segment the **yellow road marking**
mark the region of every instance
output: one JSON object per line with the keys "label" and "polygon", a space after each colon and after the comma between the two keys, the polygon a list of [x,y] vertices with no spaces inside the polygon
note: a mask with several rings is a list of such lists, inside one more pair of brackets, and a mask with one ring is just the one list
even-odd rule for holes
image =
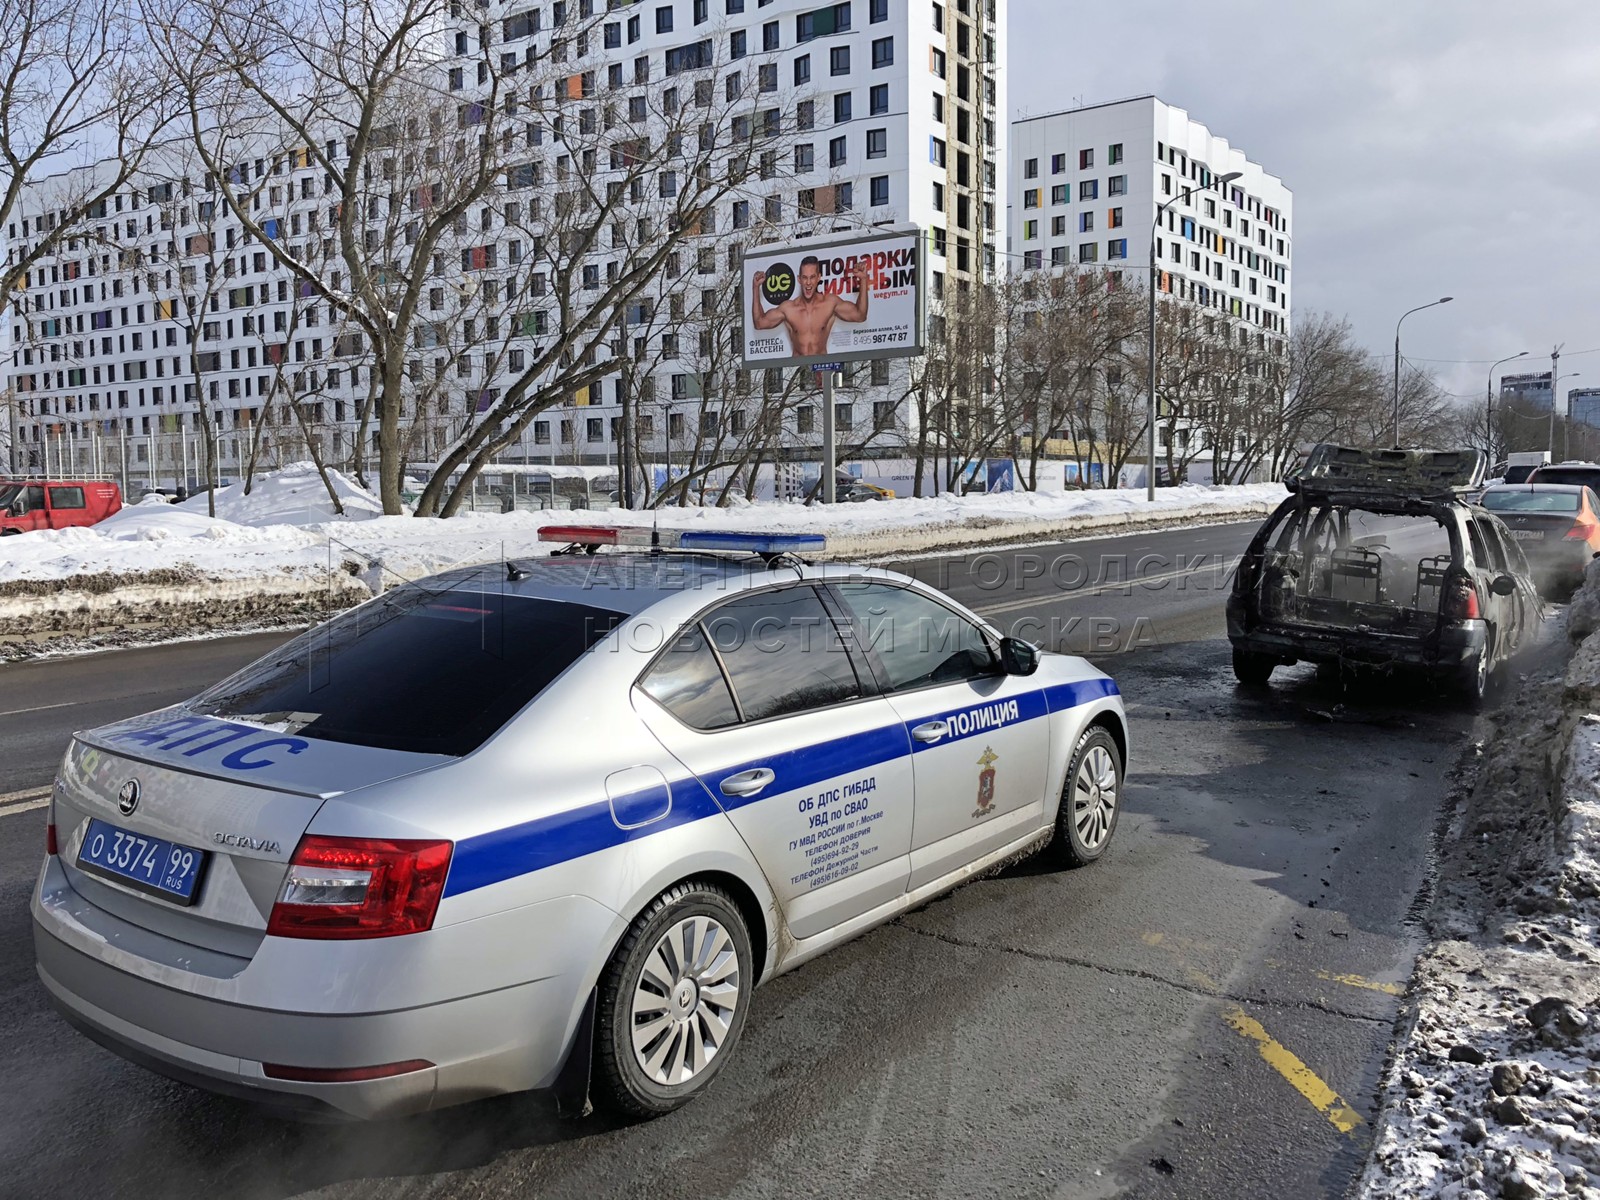
{"label": "yellow road marking", "polygon": [[1370,990],[1396,996],[1403,994],[1404,985],[1370,980],[1358,975],[1347,973],[1335,973],[1322,970],[1317,970],[1317,978],[1351,987]]}
{"label": "yellow road marking", "polygon": [[1244,1037],[1256,1042],[1262,1058],[1277,1071],[1342,1133],[1348,1134],[1363,1124],[1363,1119],[1293,1053],[1270,1036],[1262,1025],[1239,1008],[1235,1008],[1225,1016],[1228,1024]]}

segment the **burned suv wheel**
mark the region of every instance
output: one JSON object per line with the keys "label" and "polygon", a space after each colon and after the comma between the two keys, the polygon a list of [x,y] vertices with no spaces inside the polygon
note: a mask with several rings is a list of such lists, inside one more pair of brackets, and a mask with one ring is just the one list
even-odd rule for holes
{"label": "burned suv wheel", "polygon": [[1234,648],[1232,654],[1233,669],[1239,683],[1248,686],[1261,686],[1267,683],[1276,664],[1276,660],[1269,656]]}

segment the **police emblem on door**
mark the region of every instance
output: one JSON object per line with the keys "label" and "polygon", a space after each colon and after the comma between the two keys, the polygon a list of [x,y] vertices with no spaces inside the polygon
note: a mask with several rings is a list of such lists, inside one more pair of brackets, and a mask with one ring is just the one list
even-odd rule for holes
{"label": "police emblem on door", "polygon": [[996,772],[993,764],[998,761],[998,756],[993,753],[992,748],[987,746],[977,762],[981,769],[978,777],[977,806],[972,815],[974,819],[986,816],[994,811],[995,785]]}

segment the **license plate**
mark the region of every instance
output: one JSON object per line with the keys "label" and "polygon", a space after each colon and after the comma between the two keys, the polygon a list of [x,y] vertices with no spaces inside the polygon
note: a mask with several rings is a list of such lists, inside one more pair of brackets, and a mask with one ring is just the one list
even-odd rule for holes
{"label": "license plate", "polygon": [[1545,531],[1520,529],[1521,530],[1512,530],[1514,538],[1518,540],[1543,540],[1545,536]]}
{"label": "license plate", "polygon": [[163,839],[122,830],[98,819],[90,819],[76,864],[82,869],[118,880],[137,889],[186,906],[192,904],[206,857],[205,851]]}

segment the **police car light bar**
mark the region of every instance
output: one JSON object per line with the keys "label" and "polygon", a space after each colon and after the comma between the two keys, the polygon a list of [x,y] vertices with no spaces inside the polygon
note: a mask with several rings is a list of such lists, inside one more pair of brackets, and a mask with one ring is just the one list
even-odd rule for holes
{"label": "police car light bar", "polygon": [[749,531],[689,531],[635,527],[583,526],[546,526],[539,531],[539,540],[570,545],[742,552],[766,555],[821,551],[827,549],[824,535]]}
{"label": "police car light bar", "polygon": [[687,531],[680,534],[679,548],[706,550],[741,551],[762,554],[797,553],[807,551],[813,552],[826,550],[826,537],[819,534],[791,534],[762,532],[703,531]]}
{"label": "police car light bar", "polygon": [[677,531],[661,531],[658,542],[652,529],[639,527],[570,526],[546,526],[539,531],[538,540],[572,545],[595,546],[617,546],[649,548],[657,544],[667,549],[677,545]]}

